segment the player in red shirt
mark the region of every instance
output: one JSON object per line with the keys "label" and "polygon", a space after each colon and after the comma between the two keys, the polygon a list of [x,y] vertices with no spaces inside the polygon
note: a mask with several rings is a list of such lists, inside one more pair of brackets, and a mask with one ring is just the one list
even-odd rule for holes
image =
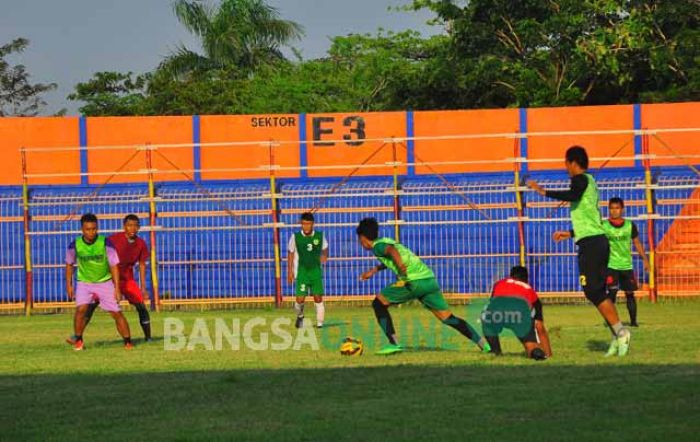
{"label": "player in red shirt", "polygon": [[543,320],[542,305],[535,291],[528,283],[528,272],[526,268],[521,266],[516,266],[511,269],[510,277],[499,281],[494,285],[489,305],[482,314],[482,325],[484,334],[492,349],[493,353],[500,355],[501,349],[498,335],[505,328],[511,329],[521,341],[526,351],[528,357],[539,360],[551,357],[552,353],[548,335]]}
{"label": "player in red shirt", "polygon": [[[149,257],[149,252],[146,242],[137,235],[140,227],[139,218],[133,214],[125,216],[123,223],[124,231],[111,235],[108,239],[116,251],[119,258],[119,280],[121,293],[137,311],[146,342],[151,340],[150,315],[144,303],[144,293],[146,293],[146,263]],[[92,303],[85,314],[85,325],[86,327],[99,303]],[[138,262],[141,288],[135,280],[133,268]],[[67,340],[70,342],[76,338],[72,337]]]}

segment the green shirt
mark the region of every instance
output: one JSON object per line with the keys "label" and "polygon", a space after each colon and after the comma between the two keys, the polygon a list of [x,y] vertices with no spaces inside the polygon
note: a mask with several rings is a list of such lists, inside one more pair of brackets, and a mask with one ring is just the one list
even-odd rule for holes
{"label": "green shirt", "polygon": [[[390,269],[402,280],[407,281],[411,281],[434,278],[435,276],[432,270],[425,264],[410,250],[401,244],[389,238],[380,238],[374,241],[372,250],[374,254],[379,260],[383,264]],[[386,255],[386,250],[389,245],[393,246],[398,252],[402,261],[406,267],[406,275],[401,275],[396,265],[392,259]]]}
{"label": "green shirt", "polygon": [[288,251],[295,254],[295,266],[297,278],[306,280],[321,279],[323,275],[321,261],[322,251],[328,249],[328,244],[324,237],[323,233],[319,231],[313,231],[310,236],[304,235],[303,232],[296,232],[290,240]]}
{"label": "green shirt", "polygon": [[599,235],[603,235],[605,232],[602,226],[602,221],[599,209],[599,195],[596,183],[591,174],[583,174],[587,181],[586,189],[580,199],[571,203],[571,216],[575,238],[578,241],[584,238]]}
{"label": "green shirt", "polygon": [[638,236],[638,232],[635,225],[630,221],[624,220],[622,226],[616,226],[611,224],[609,220],[603,221],[603,227],[610,244],[610,255],[608,263],[608,267],[615,270],[633,270],[633,261],[631,249],[632,240]]}
{"label": "green shirt", "polygon": [[97,236],[94,242],[91,244],[86,243],[81,235],[69,247],[66,260],[67,264],[77,264],[78,269],[77,276],[78,281],[92,283],[99,283],[109,281],[113,278],[110,269],[110,265],[118,265],[118,260],[116,252],[107,239],[102,236]]}

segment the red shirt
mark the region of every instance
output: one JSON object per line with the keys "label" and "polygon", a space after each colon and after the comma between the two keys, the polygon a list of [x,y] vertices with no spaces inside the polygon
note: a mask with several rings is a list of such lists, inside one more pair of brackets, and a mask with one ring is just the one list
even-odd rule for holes
{"label": "red shirt", "polygon": [[140,262],[146,262],[149,257],[149,253],[148,248],[144,240],[137,236],[133,242],[129,241],[125,233],[121,232],[111,235],[109,239],[116,250],[119,258],[119,263],[120,281],[134,280],[133,267]]}
{"label": "red shirt", "polygon": [[538,295],[532,287],[526,283],[511,278],[507,278],[499,281],[493,286],[492,297],[516,297],[525,299],[528,303],[531,308],[538,299]]}

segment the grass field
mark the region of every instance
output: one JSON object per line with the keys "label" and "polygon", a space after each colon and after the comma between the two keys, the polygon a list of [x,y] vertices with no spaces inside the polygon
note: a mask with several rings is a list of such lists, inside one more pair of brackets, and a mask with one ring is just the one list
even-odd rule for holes
{"label": "grass field", "polygon": [[[603,358],[609,335],[591,306],[546,306],[545,315],[555,354],[553,359],[538,363],[522,358],[520,345],[512,338],[504,341],[505,356],[499,358],[481,354],[452,330],[441,326],[426,310],[409,306],[393,311],[404,343],[412,347],[407,352],[385,358],[372,353],[380,343],[371,308],[328,307],[328,327],[318,333],[319,351],[306,344],[299,351],[253,351],[241,340],[241,350],[232,351],[227,341],[221,351],[209,351],[199,344],[194,350],[164,351],[164,339],[138,344],[132,351],[123,350],[110,317],[98,312],[85,335],[86,351],[75,352],[62,340],[70,333],[71,317],[67,314],[26,317],[0,317],[0,398],[0,440],[163,440],[473,440],[698,440],[700,428],[700,303],[691,301],[640,305],[640,328],[634,330],[632,352],[627,358]],[[205,320],[214,341],[215,318],[240,318],[241,325],[258,316],[268,322],[253,329],[254,341],[270,331],[271,320],[291,312],[271,310],[241,310],[210,312],[169,312],[153,315],[154,334],[162,337],[165,318],[183,319],[187,337],[197,317]],[[342,336],[360,333],[368,343],[364,356],[342,358],[336,349]],[[127,313],[134,337],[141,337],[135,313]],[[419,324],[427,330],[418,336]],[[272,343],[282,339],[268,335]],[[464,306],[454,310],[464,315]]]}

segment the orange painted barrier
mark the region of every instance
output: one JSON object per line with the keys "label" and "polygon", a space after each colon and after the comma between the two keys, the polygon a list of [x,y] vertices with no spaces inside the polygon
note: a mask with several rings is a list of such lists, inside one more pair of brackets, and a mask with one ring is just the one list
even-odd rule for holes
{"label": "orange painted barrier", "polygon": [[[186,144],[187,146],[174,149],[163,149],[153,153],[153,168],[162,171],[177,170],[170,162],[182,169],[193,169],[192,140],[192,117],[95,117],[87,119],[87,146],[142,145],[162,143],[173,144]],[[123,172],[136,172],[147,168],[145,151],[134,149],[104,150],[89,151],[88,168],[89,173],[104,173],[113,172],[127,161],[132,155],[137,154],[124,168]],[[148,177],[144,174],[114,176],[109,183],[146,182]],[[186,180],[181,173],[156,173],[154,177],[155,181],[163,181]],[[90,184],[103,184],[110,175],[90,176]]]}
{"label": "orange painted barrier", "polygon": [[[221,172],[211,171],[202,173],[202,179],[214,179],[218,180],[235,179],[268,178],[269,174],[267,167],[270,163],[269,142],[280,141],[298,141],[299,125],[299,116],[295,114],[283,115],[212,116],[201,116],[201,144],[214,143],[258,141],[263,143],[239,145],[217,146],[202,146],[201,151],[201,169],[261,169],[256,171]],[[299,146],[298,142],[293,144],[285,144],[275,147],[275,164],[285,167],[299,167]],[[281,177],[299,177],[299,170],[283,170],[275,173]]]}
{"label": "orange painted barrier", "polygon": [[[396,145],[396,157],[394,157],[394,147],[391,142],[386,140],[368,141],[368,139],[388,139],[394,137],[406,137],[406,117],[404,112],[384,112],[382,113],[321,114],[310,114],[306,116],[307,128],[307,154],[309,166],[330,166],[359,164],[367,160],[367,164],[382,165],[397,160],[405,163],[407,156],[405,143]],[[335,169],[311,169],[308,173],[308,177],[335,176],[345,176],[353,171],[353,167]],[[354,176],[383,175],[391,175],[394,169],[389,165],[381,167],[358,170]],[[403,165],[397,173],[405,174],[407,170]]]}
{"label": "orange painted barrier", "polygon": [[[521,155],[527,154],[529,170],[561,169],[564,150],[574,144],[584,145],[592,157],[615,157],[606,167],[628,167],[642,164],[631,157],[641,154],[641,135],[632,133],[633,129],[685,129],[699,126],[700,102],[687,103],[520,109],[359,113],[157,117],[98,117],[0,118],[0,147],[5,159],[0,166],[0,185],[18,185],[22,182],[20,147],[69,147],[73,150],[44,152],[32,151],[27,154],[29,174],[76,174],[72,176],[30,177],[30,184],[81,184],[80,172],[92,175],[83,181],[92,184],[133,182],[146,182],[146,156],[142,147],[148,144],[177,144],[177,148],[159,148],[152,154],[155,181],[184,181],[190,178],[213,180],[267,178],[270,161],[270,143],[274,144],[274,164],[280,167],[275,173],[279,177],[369,176],[374,175],[487,172],[512,171],[511,159],[522,144]],[[673,156],[700,154],[700,131],[649,134],[651,154],[670,158],[652,159],[652,166],[699,164],[699,159],[678,159]],[[415,167],[393,167],[393,161],[417,163]],[[123,146],[119,149],[101,150],[94,147]],[[519,140],[519,132],[527,132],[527,140]],[[372,167],[354,170],[361,162]],[[595,160],[590,166],[599,167],[603,161]],[[610,131],[618,133],[581,133],[592,131]],[[88,151],[78,150],[82,142]],[[420,163],[446,163],[427,166]],[[122,166],[120,173],[109,177]],[[472,160],[470,164],[453,164]]]}
{"label": "orange painted barrier", "polygon": [[[700,126],[700,102],[690,103],[658,104],[648,104],[642,105],[642,128],[661,129],[696,127]],[[690,133],[665,133],[650,136],[650,153],[661,156],[684,155],[700,155],[700,131]],[[675,165],[700,164],[700,159],[661,159],[652,161],[654,166],[667,165]]]}
{"label": "orange painted barrier", "polygon": [[[25,147],[44,147],[79,146],[78,118],[74,117],[63,118],[41,117],[34,118],[0,118],[0,148],[2,152],[2,161],[0,161],[0,185],[18,185],[22,183],[22,173],[20,148]],[[68,172],[80,172],[80,153],[76,150],[57,152],[27,152],[28,173],[47,174]],[[68,177],[33,178],[28,181],[31,185],[48,184],[80,184],[80,177]]]}
{"label": "orange painted barrier", "polygon": [[[511,171],[513,167],[512,163],[494,163],[514,156],[514,138],[477,138],[446,140],[416,140],[415,147],[416,163],[445,162],[477,160],[486,162],[479,164],[444,165],[424,166],[416,165],[417,174],[431,174],[431,169],[440,173],[453,173]],[[519,123],[517,108],[498,110],[434,111],[414,112],[415,137],[433,137],[474,134],[518,133]]]}
{"label": "orange painted barrier", "polygon": [[[617,105],[615,106],[592,106],[557,108],[540,108],[528,109],[528,132],[600,131],[609,130],[629,130],[633,128],[633,105]],[[563,160],[566,149],[573,145],[580,145],[586,148],[589,157],[632,157],[634,153],[634,140],[632,134],[605,134],[585,135],[534,136],[529,138],[528,159],[534,160],[559,157],[563,159],[558,163],[528,163],[529,170],[558,169],[563,168]],[[629,167],[634,166],[634,159],[620,161],[611,161],[606,167]],[[592,161],[590,167],[595,168],[600,166],[604,161]]]}

